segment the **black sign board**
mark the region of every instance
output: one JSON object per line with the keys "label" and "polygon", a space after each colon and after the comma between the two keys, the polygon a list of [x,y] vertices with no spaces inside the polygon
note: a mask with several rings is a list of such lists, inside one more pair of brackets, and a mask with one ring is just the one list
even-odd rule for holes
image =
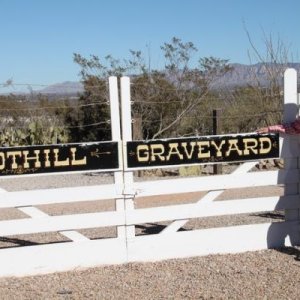
{"label": "black sign board", "polygon": [[45,173],[79,171],[88,171],[92,170],[103,171],[119,169],[118,142],[96,142],[94,143],[67,144],[32,146],[18,147],[4,147],[0,148],[0,176]]}
{"label": "black sign board", "polygon": [[127,168],[137,168],[171,166],[197,164],[214,163],[255,160],[260,159],[275,158],[279,158],[279,134],[273,134],[262,135],[252,134],[243,134],[239,135],[209,136],[185,138],[143,141],[135,141],[127,142]]}

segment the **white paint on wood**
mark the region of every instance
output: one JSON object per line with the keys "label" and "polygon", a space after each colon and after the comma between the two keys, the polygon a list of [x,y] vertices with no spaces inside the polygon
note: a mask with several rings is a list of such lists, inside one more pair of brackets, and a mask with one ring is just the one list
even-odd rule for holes
{"label": "white paint on wood", "polygon": [[298,104],[297,99],[297,73],[295,69],[288,68],[284,73],[284,105],[283,122],[287,123],[292,122],[294,121],[299,112],[299,109],[297,105]]}
{"label": "white paint on wood", "polygon": [[0,276],[21,276],[41,274],[63,271],[77,270],[81,268],[93,267],[106,264],[120,264],[126,262],[126,249],[124,241],[116,238],[111,239],[101,240],[84,241],[80,243],[72,243],[72,242],[53,244],[34,246],[21,247],[8,249],[1,249],[0,254]]}
{"label": "white paint on wood", "polygon": [[[131,104],[130,81],[130,77],[121,77],[121,94],[122,128],[123,152],[123,158],[124,156],[123,164],[124,170],[126,169],[127,160],[125,155],[126,151],[126,141],[132,141],[132,125]],[[135,192],[133,189],[133,172],[131,171],[124,171],[124,186],[125,207],[125,211],[132,210],[134,209],[134,200]],[[126,226],[126,235],[127,239],[134,238],[135,234],[135,226]]]}
{"label": "white paint on wood", "polygon": [[249,171],[258,164],[258,161],[254,161],[252,162],[246,162],[238,166],[231,174],[243,174],[248,172]]}
{"label": "white paint on wood", "polygon": [[71,240],[71,241],[76,242],[81,242],[87,241],[91,240],[80,233],[76,231],[70,230],[68,231],[60,231],[59,233]]}
{"label": "white paint on wood", "polygon": [[248,251],[253,251],[284,246],[285,239],[288,235],[294,245],[300,242],[299,227],[299,222],[286,222],[282,223],[273,223],[246,225],[230,227],[198,230],[177,232],[169,235],[151,235],[138,237],[128,242],[128,253],[129,261],[156,261],[164,259],[179,258],[215,254],[238,253]]}
{"label": "white paint on wood", "polygon": [[218,201],[211,203],[207,203],[202,205],[198,204],[186,204],[158,207],[139,209],[127,212],[126,221],[128,225],[139,224],[172,220],[179,220],[191,218],[210,217],[215,216],[262,212],[265,211],[281,210],[287,208],[300,208],[299,195],[294,196],[289,196],[281,197],[277,196],[273,197],[251,198],[235,200],[222,201]]}
{"label": "white paint on wood", "polygon": [[217,190],[213,191],[210,191],[202,198],[197,202],[196,201],[195,205],[209,204],[213,203],[214,200],[221,195],[224,191],[225,190]]}
{"label": "white paint on wood", "polygon": [[110,77],[109,78],[109,89],[110,109],[111,122],[112,136],[112,140],[115,141],[120,141],[121,139],[120,119],[119,100],[118,81],[117,77],[113,76],[112,76]]}
{"label": "white paint on wood", "polygon": [[[49,217],[49,215],[39,209],[35,207],[20,207],[17,209],[21,211],[32,218],[42,218]],[[75,242],[80,242],[84,240],[90,240],[81,234],[75,231],[64,231],[59,233],[62,234],[62,235]]]}
{"label": "white paint on wood", "polygon": [[[222,194],[224,190],[221,190],[217,191],[210,191],[202,198],[193,205],[197,206],[206,205],[212,203],[218,196]],[[186,224],[189,220],[190,219],[184,219],[182,220],[177,220],[173,222],[161,231],[160,234],[167,234],[172,233],[177,231]]]}
{"label": "white paint on wood", "polygon": [[[298,98],[297,85],[297,74],[296,70],[292,69],[287,69],[284,74],[284,105],[283,122],[288,123],[293,122],[299,114]],[[290,135],[284,135],[283,144],[282,148],[286,148],[293,155],[294,153],[294,158],[297,158],[297,161],[294,160],[292,165],[285,162],[285,169],[290,170],[290,168],[299,168],[299,153],[300,149],[299,144],[299,135],[292,136]],[[300,209],[286,209],[285,212],[285,219],[288,221],[300,220]],[[292,184],[286,183],[286,188],[285,194],[295,194],[299,193],[299,180],[297,184]]]}
{"label": "white paint on wood", "polygon": [[80,229],[102,227],[106,226],[110,226],[125,225],[125,216],[124,212],[115,212],[108,212],[92,213],[72,215],[54,216],[42,218],[28,219],[23,219],[0,221],[0,236],[5,236],[21,234],[25,234],[45,232],[54,232],[58,231]]}
{"label": "white paint on wood", "polygon": [[68,203],[86,201],[100,200],[111,199],[116,198],[121,196],[116,194],[116,189],[113,183],[107,185],[95,186],[73,187],[52,189],[30,190],[26,191],[8,192],[1,195],[0,202],[0,208],[16,207],[25,206],[30,206],[47,204],[64,203]]}
{"label": "white paint on wood", "polygon": [[[39,209],[34,207],[19,207],[18,209],[32,218],[43,218],[48,217],[50,216]],[[81,234],[75,231],[63,231],[59,233],[71,240],[75,242],[79,242],[89,240],[88,238]]]}
{"label": "white paint on wood", "polygon": [[137,192],[137,197],[172,194],[214,190],[250,187],[274,185],[286,183],[295,183],[299,182],[299,174],[298,170],[284,170],[280,171],[274,171],[254,172],[243,174],[220,175],[210,176],[206,176],[195,178],[173,179],[169,180],[147,181],[134,183],[135,189]]}
{"label": "white paint on wood", "polygon": [[[177,231],[186,224],[189,220],[190,219],[185,219],[183,220],[177,220],[173,222],[161,231],[160,234],[166,234],[173,233]],[[202,198],[197,201],[197,205],[201,205],[205,203],[211,203],[225,191],[226,190],[218,190],[214,191],[210,191]],[[257,161],[255,162],[247,162],[240,165],[230,174],[242,174],[247,172],[251,170],[258,162]]]}
{"label": "white paint on wood", "polygon": [[33,207],[18,207],[18,209],[27,215],[32,218],[42,218],[49,217],[49,215],[37,208]]}

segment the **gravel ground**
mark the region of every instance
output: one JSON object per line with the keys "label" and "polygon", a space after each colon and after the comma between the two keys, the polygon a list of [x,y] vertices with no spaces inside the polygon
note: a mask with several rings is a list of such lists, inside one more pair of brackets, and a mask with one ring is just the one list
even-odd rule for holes
{"label": "gravel ground", "polygon": [[[0,278],[0,299],[152,299],[282,299],[300,299],[300,248],[284,248],[282,249],[261,251],[230,255],[218,255],[175,260],[170,260],[153,263],[138,263],[113,266],[105,266],[74,271],[30,277],[16,278]],[[112,182],[112,176],[71,175],[67,176],[53,176],[30,178],[23,178],[0,180],[0,186],[8,191],[41,188],[50,188],[60,186],[71,186],[100,184]],[[277,222],[283,220],[283,212],[265,212],[257,214],[195,219],[187,223],[182,230],[267,222],[272,221]],[[95,211],[114,210],[114,201],[91,201],[73,204],[44,205],[38,207],[50,215],[55,215]],[[12,247],[45,243],[56,241],[67,241],[67,239],[58,233],[0,238],[0,247]],[[184,203],[197,201],[204,193],[191,193],[179,196],[139,198],[135,203],[136,207],[146,207]],[[216,201],[224,201],[228,199],[254,197],[259,194],[264,196],[273,195],[281,195],[283,191],[282,187],[265,187],[258,189],[238,189],[223,193]],[[98,238],[116,235],[115,228],[81,230],[80,232],[90,238]],[[141,224],[136,227],[136,234],[142,234],[157,233],[165,227],[167,222],[155,224]],[[22,218],[26,217],[23,213],[15,209],[0,209],[0,220]]]}
{"label": "gravel ground", "polygon": [[17,278],[0,278],[0,293],[1,299],[140,299],[300,299],[300,272],[299,249],[286,248],[281,251],[271,250],[231,255],[220,255],[174,260],[170,260],[154,263],[140,263],[92,268],[85,270],[31,277]]}

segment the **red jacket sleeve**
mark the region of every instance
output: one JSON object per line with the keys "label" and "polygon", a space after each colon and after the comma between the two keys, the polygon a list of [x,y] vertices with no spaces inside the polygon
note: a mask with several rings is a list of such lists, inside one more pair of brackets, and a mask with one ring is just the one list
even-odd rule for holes
{"label": "red jacket sleeve", "polygon": [[292,134],[292,135],[296,134],[300,134],[300,118],[298,117],[294,122],[290,123],[277,125],[271,126],[268,127],[270,133],[271,132],[279,132],[288,134]]}

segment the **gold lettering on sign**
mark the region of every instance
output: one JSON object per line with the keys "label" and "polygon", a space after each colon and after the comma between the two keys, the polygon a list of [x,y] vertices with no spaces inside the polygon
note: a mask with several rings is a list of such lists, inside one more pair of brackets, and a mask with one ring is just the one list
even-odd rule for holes
{"label": "gold lettering on sign", "polygon": [[75,156],[77,149],[75,148],[70,148],[71,154],[72,155],[71,160],[71,165],[86,165],[87,160],[85,155],[84,158],[80,159],[76,159],[76,154]]}
{"label": "gold lettering on sign", "polygon": [[[147,142],[142,142],[135,146],[135,150],[130,150],[129,154],[128,164],[130,168],[133,167],[139,166],[139,161],[142,165],[155,166],[162,166],[183,164],[207,163],[208,161],[215,162],[235,161],[254,159],[260,159],[260,153],[266,157],[269,154],[276,155],[276,145],[276,141],[273,141],[273,137],[267,136],[245,135],[239,135],[237,134],[232,136],[218,136],[198,138],[194,137],[186,140],[184,139],[168,139],[159,141]],[[133,162],[131,157],[135,157],[135,162]]]}
{"label": "gold lettering on sign", "polygon": [[149,161],[149,152],[148,145],[138,145],[137,148],[137,158],[139,162],[144,162]]}
{"label": "gold lettering on sign", "polygon": [[1,160],[0,166],[0,170],[3,170],[5,167],[5,157],[3,152],[0,152],[0,162]]}
{"label": "gold lettering on sign", "polygon": [[[62,145],[46,145],[22,147],[24,146],[9,148],[11,147],[0,147],[0,175],[22,174],[35,173],[42,173],[57,172],[79,170],[91,170],[98,167],[102,168],[101,163],[95,162],[92,159],[89,163],[89,155],[86,150],[90,152],[90,148],[89,144],[64,144]],[[108,152],[100,152],[97,154],[111,154],[112,151]],[[139,155],[143,156],[145,155],[142,151]],[[147,155],[150,156],[150,152],[149,149]],[[157,149],[155,154],[159,154]],[[93,148],[95,143],[92,144]]]}
{"label": "gold lettering on sign", "polygon": [[11,151],[7,152],[7,158],[12,157],[12,163],[11,168],[13,169],[17,169],[18,167],[17,163],[16,162],[16,157],[20,157],[22,156],[22,152],[20,151]]}
{"label": "gold lettering on sign", "polygon": [[181,144],[184,150],[184,152],[188,159],[191,159],[193,155],[194,151],[194,148],[196,144],[196,142],[191,142],[189,143],[191,147],[191,151],[189,153],[187,149],[187,144],[188,143],[184,142]]}
{"label": "gold lettering on sign", "polygon": [[258,145],[258,143],[257,139],[253,138],[246,138],[243,140],[244,146],[244,155],[250,155],[250,149],[253,154],[258,154],[258,150],[256,149]]}
{"label": "gold lettering on sign", "polygon": [[217,145],[215,141],[211,141],[211,146],[212,146],[217,150],[216,155],[216,157],[222,157],[222,153],[221,150],[224,144],[225,144],[225,140],[221,140],[220,144],[218,145],[220,146]]}
{"label": "gold lettering on sign", "polygon": [[228,140],[229,146],[228,152],[227,150],[225,154],[228,158],[228,155],[229,157],[232,151],[236,151],[239,156],[242,156],[243,152],[239,149],[238,144],[238,139],[231,139],[233,140]]}
{"label": "gold lettering on sign", "polygon": [[69,166],[70,164],[70,159],[68,158],[64,159],[66,160],[59,161],[58,157],[59,149],[53,149],[54,157],[54,167],[56,167]]}
{"label": "gold lettering on sign", "polygon": [[151,146],[150,144],[151,152],[151,161],[156,161],[156,157],[159,159],[157,160],[165,161],[165,157],[163,156],[164,152],[164,145],[162,144],[152,144]]}
{"label": "gold lettering on sign", "polygon": [[198,148],[199,146],[198,153],[198,158],[209,158],[211,155],[209,149],[208,151],[210,142],[208,141],[199,141],[198,143],[197,141]]}
{"label": "gold lettering on sign", "polygon": [[[263,137],[259,138],[260,145],[260,149],[259,153],[262,154],[266,154],[270,152],[272,147],[272,144],[270,138],[266,137]],[[267,145],[267,147],[264,147],[264,145]]]}
{"label": "gold lettering on sign", "polygon": [[44,152],[45,158],[45,167],[48,168],[46,167],[51,167],[51,164],[49,158],[50,149],[46,149],[42,152]]}
{"label": "gold lettering on sign", "polygon": [[183,160],[183,156],[179,151],[178,147],[178,143],[170,143],[169,146],[169,152],[166,158],[167,161],[169,161],[171,156],[174,155],[179,156],[177,157],[181,160]]}
{"label": "gold lettering on sign", "polygon": [[34,167],[37,168],[41,168],[41,163],[39,159],[40,150],[34,150],[35,156],[33,157],[28,157],[29,151],[25,150],[27,151],[23,151],[24,164],[23,165],[24,168],[30,168],[30,166],[28,162],[28,160],[32,160],[35,161]]}

